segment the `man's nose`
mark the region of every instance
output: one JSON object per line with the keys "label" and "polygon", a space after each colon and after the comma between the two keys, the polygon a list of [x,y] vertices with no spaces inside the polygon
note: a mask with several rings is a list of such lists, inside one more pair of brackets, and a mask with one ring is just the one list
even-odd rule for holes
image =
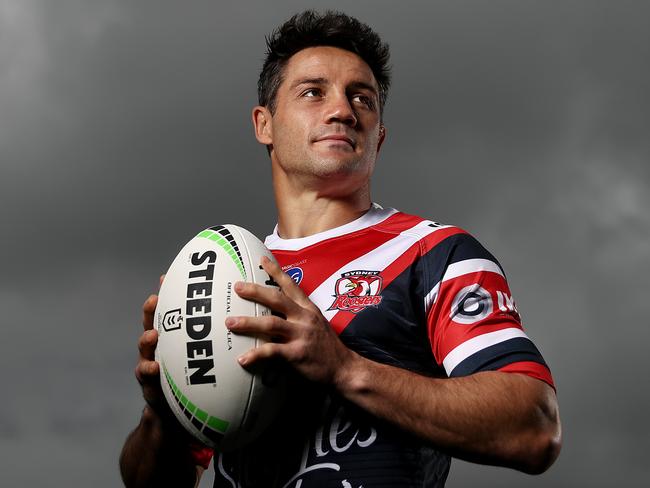
{"label": "man's nose", "polygon": [[327,107],[326,118],[328,123],[339,122],[352,127],[356,126],[357,122],[357,116],[346,94],[337,94],[335,95],[330,95]]}

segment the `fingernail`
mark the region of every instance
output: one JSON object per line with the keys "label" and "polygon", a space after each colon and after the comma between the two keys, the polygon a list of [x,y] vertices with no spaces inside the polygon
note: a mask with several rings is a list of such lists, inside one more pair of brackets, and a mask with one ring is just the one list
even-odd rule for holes
{"label": "fingernail", "polygon": [[268,257],[266,255],[262,255],[261,258],[261,263],[268,263],[270,261]]}
{"label": "fingernail", "polygon": [[244,283],[239,281],[234,284],[234,288],[236,292],[242,291],[244,287]]}
{"label": "fingernail", "polygon": [[237,323],[237,319],[234,317],[227,317],[225,321],[225,325],[229,328],[236,325]]}
{"label": "fingernail", "polygon": [[240,365],[244,366],[247,362],[247,358],[246,355],[241,355],[243,356],[239,356],[237,359]]}

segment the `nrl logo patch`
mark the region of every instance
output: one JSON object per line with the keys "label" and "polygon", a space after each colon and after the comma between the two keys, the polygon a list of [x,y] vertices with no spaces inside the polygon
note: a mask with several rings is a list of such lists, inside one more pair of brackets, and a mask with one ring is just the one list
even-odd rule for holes
{"label": "nrl logo patch", "polygon": [[377,271],[357,270],[343,273],[337,281],[335,285],[335,300],[328,310],[338,310],[351,312],[356,314],[363,310],[369,306],[377,306],[382,300],[381,292],[382,288],[382,278]]}

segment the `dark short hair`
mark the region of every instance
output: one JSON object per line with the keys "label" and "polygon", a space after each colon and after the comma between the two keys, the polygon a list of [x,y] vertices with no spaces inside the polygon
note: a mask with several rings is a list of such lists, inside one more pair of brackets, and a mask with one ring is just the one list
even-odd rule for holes
{"label": "dark short hair", "polygon": [[275,113],[277,90],[282,82],[284,66],[293,55],[306,48],[320,46],[328,46],[337,47],[357,54],[371,69],[379,87],[379,107],[382,114],[390,84],[389,47],[369,26],[341,12],[327,11],[322,15],[310,9],[293,16],[266,38],[267,50],[266,57],[258,82],[258,99],[260,105],[268,107],[271,113]]}

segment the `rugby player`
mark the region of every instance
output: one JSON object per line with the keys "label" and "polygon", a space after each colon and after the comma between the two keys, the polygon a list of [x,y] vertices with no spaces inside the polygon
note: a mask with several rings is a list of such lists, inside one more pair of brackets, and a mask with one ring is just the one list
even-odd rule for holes
{"label": "rugby player", "polygon": [[259,80],[259,104],[252,111],[255,136],[269,151],[278,216],[277,225],[265,242],[280,263],[261,262],[282,291],[241,282],[234,287],[239,296],[265,304],[278,313],[272,317],[230,317],[223,326],[238,334],[261,334],[274,340],[238,358],[243,368],[271,359],[285,362],[303,384],[278,421],[251,446],[224,456],[196,444],[175,421],[162,396],[154,353],[157,337],[152,320],[157,298],[154,294],[144,303],[144,331],[139,341],[140,358],[136,371],[146,403],[139,425],[128,437],[119,463],[126,486],[194,486],[214,454],[215,487],[443,487],[452,457],[535,473],[544,472],[558,456],[562,437],[553,378],[540,353],[525,333],[504,273],[497,260],[466,231],[372,203],[369,183],[379,152],[387,136],[382,116],[389,85],[388,48],[368,26],[342,13],[306,11],[291,18],[268,38],[268,53]]}

